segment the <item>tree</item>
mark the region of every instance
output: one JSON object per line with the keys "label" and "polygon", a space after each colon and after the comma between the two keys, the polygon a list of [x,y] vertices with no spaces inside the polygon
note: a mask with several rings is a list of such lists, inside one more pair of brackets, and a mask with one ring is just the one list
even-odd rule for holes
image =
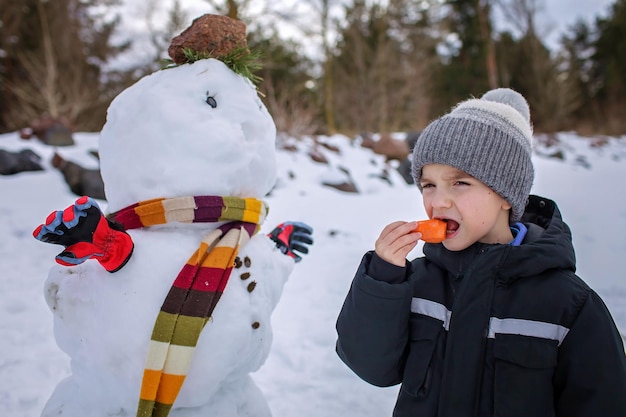
{"label": "tree", "polygon": [[146,23],[150,38],[150,42],[155,52],[154,56],[142,69],[142,74],[147,74],[159,69],[163,65],[159,65],[164,58],[168,55],[168,48],[173,38],[186,28],[189,18],[186,12],[182,8],[179,0],[174,0],[171,7],[167,12],[167,19],[164,27],[158,27],[155,23],[155,15],[159,8],[157,6],[160,0],[148,0],[146,3]]}
{"label": "tree", "polygon": [[332,31],[331,13],[331,9],[338,0],[306,0],[306,2],[314,11],[318,19],[319,29],[315,29],[314,27],[302,28],[304,36],[309,37],[318,37],[321,41],[322,56],[321,59],[323,68],[321,78],[324,117],[326,133],[330,134],[334,134],[337,130],[334,105],[335,83],[333,76],[333,62],[330,35]]}
{"label": "tree", "polygon": [[281,39],[274,28],[273,34],[268,36],[267,32],[270,28],[258,29],[248,32],[248,44],[251,49],[261,55],[260,62],[261,68],[257,74],[261,79],[258,88],[269,111],[272,115],[279,133],[287,134],[291,137],[299,138],[303,136],[319,133],[323,122],[321,118],[321,104],[312,84],[313,77],[309,70],[313,66],[310,60],[298,51],[298,45],[292,41]]}
{"label": "tree", "polygon": [[[52,1],[24,0],[2,5],[3,30],[0,40],[3,53],[1,67],[4,88],[1,92],[3,104],[0,115],[4,129],[15,129],[29,125],[32,120],[45,113],[55,117],[66,117],[76,128],[88,130],[98,130],[103,123],[105,110],[112,96],[102,69],[109,59],[125,49],[129,44],[111,45],[111,37],[119,21],[118,17],[107,17],[105,6],[114,6],[118,0],[58,0]],[[4,31],[4,22],[15,19],[9,30]],[[11,3],[18,3],[20,7],[12,7]]]}
{"label": "tree", "polygon": [[488,80],[489,89],[497,88],[499,85],[496,68],[496,58],[494,41],[492,33],[492,20],[491,13],[492,5],[490,0],[483,0],[478,2],[477,12],[481,38],[485,45],[485,63]]}
{"label": "tree", "polygon": [[566,127],[571,115],[580,105],[580,92],[576,87],[574,79],[568,76],[563,56],[553,57],[541,40],[536,26],[537,16],[541,8],[539,0],[500,0],[500,7],[507,19],[520,35],[517,40],[510,32],[502,35],[497,45],[501,85],[515,89],[526,97],[532,110],[532,120],[537,131],[555,131]]}
{"label": "tree", "polygon": [[240,9],[244,9],[248,7],[250,3],[250,0],[238,0],[240,1],[232,0],[204,0],[214,8],[218,14],[224,15],[229,17],[233,19],[242,20],[241,17]]}
{"label": "tree", "polygon": [[334,105],[338,128],[343,131],[387,133],[400,130],[420,130],[429,120],[429,103],[428,99],[431,77],[430,69],[435,59],[435,40],[429,35],[428,8],[422,3],[404,0],[393,0],[385,7],[379,4],[369,4],[364,1],[355,1],[352,6],[346,8],[345,26],[341,28],[333,62],[333,77],[336,81]]}
{"label": "tree", "polygon": [[340,31],[336,54],[332,61],[332,73],[325,77],[337,80],[333,105],[341,130],[374,131],[388,131],[389,98],[386,84],[389,74],[391,40],[388,35],[389,28],[385,10],[379,5],[367,6],[363,0],[356,0],[352,6],[346,8],[346,27]]}
{"label": "tree", "polygon": [[320,103],[313,84],[311,70],[314,66],[311,60],[299,51],[300,45],[295,42],[280,37],[277,23],[285,24],[292,18],[291,14],[275,2],[254,0],[204,0],[219,14],[243,21],[246,25],[248,47],[255,54],[259,54],[260,69],[254,74],[261,78],[257,87],[260,95],[272,115],[278,131],[296,137],[318,133],[324,123],[320,119]]}
{"label": "tree", "polygon": [[323,112],[325,132],[331,134],[337,132],[334,107],[335,82],[332,78],[332,68],[333,62],[332,58],[333,48],[332,36],[337,22],[331,18],[331,11],[340,4],[340,0],[306,0],[276,7],[277,2],[271,2],[274,8],[270,9],[269,0],[263,20],[268,20],[266,16],[270,15],[286,26],[290,26],[299,32],[298,37],[304,39],[301,43],[308,43],[309,49],[312,44],[317,48],[320,55],[312,60],[315,67],[311,69],[318,71],[318,80],[316,87],[321,98]]}
{"label": "tree", "polygon": [[328,38],[328,27],[330,16],[330,0],[321,0],[320,21],[321,19],[321,33],[324,55],[324,105],[326,126],[329,134],[333,134],[336,133],[336,127],[333,104],[334,82],[332,75],[332,64],[331,51]]}
{"label": "tree", "polygon": [[594,43],[595,52],[592,56],[593,63],[592,78],[593,85],[597,86],[598,90],[596,96],[600,103],[604,114],[604,121],[606,125],[603,130],[607,133],[623,133],[626,129],[626,122],[623,115],[623,110],[626,103],[626,0],[616,0],[611,7],[611,12],[608,17],[595,19],[598,33],[597,39]]}
{"label": "tree", "polygon": [[560,42],[562,49],[559,55],[565,64],[564,75],[570,82],[572,89],[578,93],[578,107],[573,110],[569,123],[576,130],[589,133],[601,124],[602,112],[596,98],[600,85],[599,80],[594,79],[593,71],[594,67],[591,58],[595,50],[594,44],[596,35],[592,27],[580,18],[561,38]]}
{"label": "tree", "polygon": [[438,80],[439,90],[447,92],[439,101],[440,108],[448,109],[451,105],[472,95],[477,95],[489,89],[490,79],[487,66],[490,37],[490,23],[488,19],[488,2],[482,5],[480,0],[448,0],[449,12],[446,18],[447,24],[447,32],[456,34],[460,42],[460,46],[456,52],[448,57],[447,62],[442,66]]}

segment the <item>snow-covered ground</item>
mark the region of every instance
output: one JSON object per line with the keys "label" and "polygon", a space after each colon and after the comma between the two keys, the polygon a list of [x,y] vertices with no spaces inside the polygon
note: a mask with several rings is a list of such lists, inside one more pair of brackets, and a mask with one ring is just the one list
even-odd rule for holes
{"label": "snow-covered ground", "polygon": [[[391,172],[391,185],[378,177],[385,164],[382,158],[340,136],[323,139],[340,149],[338,154],[319,146],[329,160],[329,165],[313,162],[307,155],[312,145],[309,141],[296,142],[299,152],[278,151],[279,182],[267,200],[270,210],[265,229],[287,219],[303,221],[313,226],[315,242],[310,253],[296,268],[284,290],[282,298],[273,316],[274,344],[267,362],[253,377],[265,394],[275,417],[390,416],[398,388],[376,388],[362,381],[344,366],[334,352],[336,318],[362,254],[371,248],[381,228],[391,221],[425,218],[418,189],[404,183],[397,173]],[[43,158],[45,170],[0,177],[0,380],[0,417],[37,417],[57,382],[69,373],[69,360],[55,344],[52,329],[52,316],[43,298],[43,283],[61,247],[43,244],[32,237],[31,232],[53,210],[65,208],[75,200],[58,171],[51,167],[49,161],[55,149],[34,140],[24,141],[14,133],[0,136],[0,149],[13,150],[31,148]],[[559,149],[538,147],[535,157],[536,177],[533,193],[555,199],[572,230],[578,261],[578,272],[605,300],[622,334],[626,334],[626,275],[623,271],[623,259],[626,252],[626,197],[623,186],[626,175],[626,138],[609,138],[605,146],[589,147],[590,140],[563,132]],[[56,149],[62,156],[90,168],[98,167],[98,162],[87,150],[97,149],[97,133],[77,133],[75,146]],[[333,182],[345,176],[340,168],[348,168],[361,193],[349,194],[321,185],[323,181]],[[564,160],[545,157],[558,150],[563,152]],[[412,255],[420,255],[420,246]]]}

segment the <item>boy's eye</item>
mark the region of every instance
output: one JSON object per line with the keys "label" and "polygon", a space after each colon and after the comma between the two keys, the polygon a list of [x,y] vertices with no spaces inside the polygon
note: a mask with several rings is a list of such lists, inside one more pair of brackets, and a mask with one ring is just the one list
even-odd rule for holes
{"label": "boy's eye", "polygon": [[424,184],[420,184],[421,188],[429,188],[434,187],[434,185],[430,183],[422,183]]}
{"label": "boy's eye", "polygon": [[460,181],[460,180],[455,183],[457,185],[469,185],[469,183],[465,181]]}

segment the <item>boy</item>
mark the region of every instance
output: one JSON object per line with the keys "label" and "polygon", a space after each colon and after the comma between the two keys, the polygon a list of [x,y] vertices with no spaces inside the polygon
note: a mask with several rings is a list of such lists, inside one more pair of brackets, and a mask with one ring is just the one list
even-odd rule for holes
{"label": "boy", "polygon": [[465,417],[482,416],[531,417],[626,417],[626,358],[622,339],[601,298],[575,274],[575,256],[570,233],[554,201],[529,195],[534,177],[531,155],[532,131],[527,101],[511,89],[495,89],[478,98],[462,102],[449,113],[431,123],[420,136],[414,148],[412,172],[429,218],[440,218],[447,222],[446,240],[441,244],[424,244],[424,257],[409,262],[405,259],[422,235],[414,230],[417,222],[395,222],[385,227],[376,242],[374,251],[368,252],[362,260],[337,321],[337,354],[363,380],[378,386],[402,384],[393,414],[397,417]]}

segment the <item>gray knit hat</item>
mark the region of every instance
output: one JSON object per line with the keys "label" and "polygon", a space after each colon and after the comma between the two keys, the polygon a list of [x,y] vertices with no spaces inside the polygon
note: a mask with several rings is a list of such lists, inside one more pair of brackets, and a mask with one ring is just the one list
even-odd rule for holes
{"label": "gray knit hat", "polygon": [[512,207],[510,219],[513,223],[519,220],[523,214],[534,178],[534,170],[531,158],[533,134],[528,104],[522,95],[508,88],[499,88],[487,92],[479,99],[471,99],[460,103],[447,114],[431,122],[420,135],[413,150],[412,167],[413,177],[421,192],[420,179],[423,166],[429,164],[446,164],[461,170],[478,179],[503,197]]}

